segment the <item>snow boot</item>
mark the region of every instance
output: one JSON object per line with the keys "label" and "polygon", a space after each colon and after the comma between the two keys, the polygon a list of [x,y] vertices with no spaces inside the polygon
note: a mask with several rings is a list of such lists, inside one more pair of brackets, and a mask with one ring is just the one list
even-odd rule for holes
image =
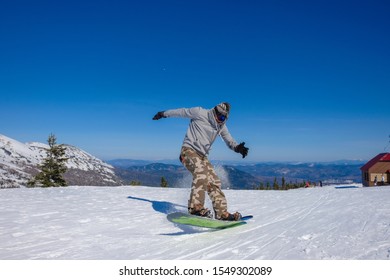
{"label": "snow boot", "polygon": [[241,219],[242,217],[242,215],[238,212],[236,212],[232,214],[228,212],[226,212],[221,216],[220,220],[231,221],[237,221]]}
{"label": "snow boot", "polygon": [[210,210],[206,208],[201,208],[200,210],[196,210],[192,208],[187,209],[189,210],[189,214],[202,217],[208,218],[212,218],[212,214]]}

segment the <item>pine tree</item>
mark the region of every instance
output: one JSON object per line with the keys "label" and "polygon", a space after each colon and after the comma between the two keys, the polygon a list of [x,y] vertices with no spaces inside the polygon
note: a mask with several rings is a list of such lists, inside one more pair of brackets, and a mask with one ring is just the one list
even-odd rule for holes
{"label": "pine tree", "polygon": [[276,176],[274,179],[273,188],[275,190],[279,190],[279,187]]}
{"label": "pine tree", "polygon": [[57,145],[55,135],[49,134],[48,141],[49,147],[46,151],[48,156],[43,160],[43,163],[39,166],[41,171],[30,180],[27,184],[31,187],[37,186],[48,187],[68,186],[63,176],[67,169],[66,165],[66,161],[69,159],[65,157],[66,146],[62,145]]}
{"label": "pine tree", "polygon": [[264,190],[264,183],[262,182],[260,182],[258,189],[260,190]]}
{"label": "pine tree", "polygon": [[140,186],[141,184],[141,182],[137,180],[132,180],[130,183],[131,186]]}
{"label": "pine tree", "polygon": [[161,177],[161,187],[166,188],[168,187],[168,183],[166,179],[164,178],[166,177]]}

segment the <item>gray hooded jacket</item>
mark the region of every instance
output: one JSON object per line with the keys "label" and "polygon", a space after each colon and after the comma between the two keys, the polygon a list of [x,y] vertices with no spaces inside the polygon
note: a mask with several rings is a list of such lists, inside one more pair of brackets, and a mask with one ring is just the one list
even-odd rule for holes
{"label": "gray hooded jacket", "polygon": [[191,120],[183,142],[183,147],[189,147],[197,151],[200,155],[207,156],[213,143],[218,135],[220,135],[228,147],[233,150],[238,145],[229,132],[225,122],[219,124],[216,120],[213,109],[208,110],[200,107],[196,107],[192,108],[188,108],[176,109],[164,111],[164,117],[175,117],[190,118]]}

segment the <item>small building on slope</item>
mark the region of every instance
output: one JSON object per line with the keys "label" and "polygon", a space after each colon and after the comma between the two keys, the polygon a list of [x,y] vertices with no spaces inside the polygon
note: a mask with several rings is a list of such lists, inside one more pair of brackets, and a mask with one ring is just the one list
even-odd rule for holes
{"label": "small building on slope", "polygon": [[390,184],[390,153],[381,153],[376,156],[369,161],[363,166],[359,169],[362,171],[362,182],[364,186],[386,185]]}

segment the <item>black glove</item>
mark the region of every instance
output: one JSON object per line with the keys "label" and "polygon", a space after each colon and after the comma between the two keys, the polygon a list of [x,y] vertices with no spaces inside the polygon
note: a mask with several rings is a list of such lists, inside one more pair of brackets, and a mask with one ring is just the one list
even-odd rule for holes
{"label": "black glove", "polygon": [[164,111],[161,111],[157,113],[153,118],[153,120],[158,120],[162,118],[166,118],[165,114],[164,116]]}
{"label": "black glove", "polygon": [[241,154],[244,159],[247,156],[249,148],[245,147],[245,142],[243,142],[241,143],[234,148],[234,151]]}

